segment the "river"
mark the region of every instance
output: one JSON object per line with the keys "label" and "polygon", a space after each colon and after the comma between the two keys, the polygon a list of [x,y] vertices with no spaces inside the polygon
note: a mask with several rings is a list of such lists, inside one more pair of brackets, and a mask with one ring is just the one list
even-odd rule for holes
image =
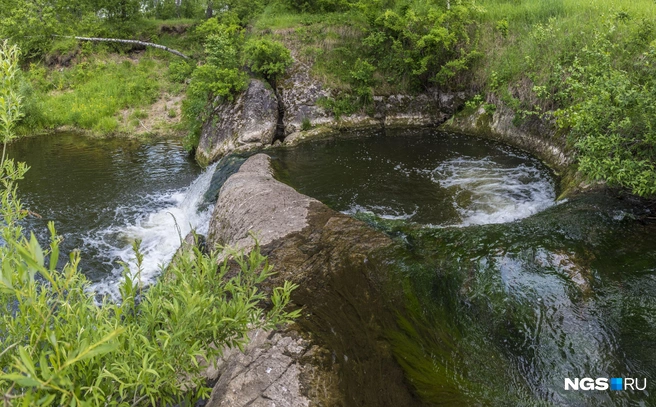
{"label": "river", "polygon": [[[653,405],[650,387],[656,373],[656,225],[645,220],[648,210],[628,199],[619,199],[606,193],[593,193],[557,202],[559,179],[536,158],[502,144],[429,130],[352,133],[353,138],[301,144],[295,148],[270,150],[279,178],[300,191],[391,235],[402,249],[393,260],[399,289],[405,291],[406,309],[399,313],[399,329],[389,333],[389,340],[409,382],[425,401],[449,405]],[[41,241],[47,241],[45,224],[52,219],[64,239],[63,250],[82,250],[82,270],[92,280],[96,293],[115,295],[122,262],[132,262],[131,241],[143,239],[146,282],[154,282],[160,266],[168,261],[184,236],[192,227],[205,232],[217,189],[227,174],[199,168],[176,141],[138,141],[123,139],[91,139],[68,133],[21,140],[10,147],[10,155],[32,167],[18,187],[25,207],[36,214],[25,221],[25,228],[36,233]],[[648,380],[647,391],[565,391],[564,378],[628,377]]]}
{"label": "river", "polygon": [[393,260],[398,274],[397,287],[406,287],[406,310],[399,318],[399,330],[389,334],[396,356],[419,395],[429,402],[451,405],[655,405],[649,384],[646,391],[565,391],[564,378],[634,378],[651,384],[656,378],[656,236],[656,224],[644,220],[651,214],[641,205],[599,191],[556,203],[558,179],[548,168],[526,153],[495,142],[427,130],[377,132],[366,138],[310,143],[275,153],[279,177],[290,185],[340,211],[356,216],[393,237],[403,249]]}

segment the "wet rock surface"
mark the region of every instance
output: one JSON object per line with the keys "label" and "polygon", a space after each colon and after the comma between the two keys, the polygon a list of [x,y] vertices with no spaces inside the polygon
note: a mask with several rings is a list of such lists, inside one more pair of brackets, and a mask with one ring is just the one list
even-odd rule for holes
{"label": "wet rock surface", "polygon": [[[302,316],[285,332],[269,333],[270,339],[260,343],[257,337],[244,355],[238,353],[226,354],[222,363],[225,367],[213,392],[211,406],[265,405],[270,406],[411,406],[422,405],[407,387],[401,367],[395,361],[386,338],[387,333],[395,327],[396,317],[401,301],[399,290],[389,289],[389,255],[395,247],[387,235],[370,228],[364,223],[330,209],[316,200],[307,197],[274,179],[269,157],[259,153],[248,159],[239,171],[226,182],[221,191],[210,229],[208,242],[252,247],[253,243],[249,232],[261,231],[261,252],[268,256],[277,273],[270,282],[271,286],[277,286],[287,279],[299,285],[292,295],[293,304],[303,308]],[[221,226],[228,221],[230,226]]]}
{"label": "wet rock surface", "polygon": [[458,116],[451,121],[445,124],[445,129],[463,132],[504,142],[528,151],[537,156],[556,169],[564,172],[573,161],[572,154],[567,153],[566,138],[557,134],[555,123],[543,119],[533,118],[519,122],[515,121],[515,113],[499,101],[495,111],[491,114],[480,108],[471,114]]}
{"label": "wet rock surface", "polygon": [[199,162],[206,164],[214,161],[230,152],[266,146],[271,144],[275,136],[278,117],[278,102],[275,94],[268,85],[258,79],[252,79],[246,91],[236,98],[234,102],[227,102],[219,104],[212,113],[208,121],[203,125],[196,155]]}

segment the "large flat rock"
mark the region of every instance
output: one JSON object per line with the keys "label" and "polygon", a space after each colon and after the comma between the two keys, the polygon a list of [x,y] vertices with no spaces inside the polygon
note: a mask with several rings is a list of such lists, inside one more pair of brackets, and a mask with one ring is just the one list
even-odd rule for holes
{"label": "large flat rock", "polygon": [[208,239],[209,245],[224,244],[249,249],[254,247],[253,234],[259,237],[262,253],[268,256],[276,274],[268,283],[272,286],[279,286],[286,280],[300,285],[292,294],[292,302],[303,309],[302,316],[284,331],[271,332],[256,337],[243,354],[233,351],[224,357],[224,369],[213,392],[210,406],[417,406],[422,405],[413,395],[406,383],[402,370],[395,360],[386,338],[390,330],[396,329],[396,313],[401,305],[402,290],[390,286],[389,253],[394,250],[393,242],[384,234],[372,229],[362,222],[332,210],[316,200],[301,194],[274,178],[269,157],[263,154],[251,156],[223,185],[212,218]]}

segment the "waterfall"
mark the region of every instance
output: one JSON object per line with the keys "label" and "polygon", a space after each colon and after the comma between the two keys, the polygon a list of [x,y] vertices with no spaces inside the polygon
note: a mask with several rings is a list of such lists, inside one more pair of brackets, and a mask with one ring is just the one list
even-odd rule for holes
{"label": "waterfall", "polygon": [[[212,206],[205,201],[204,197],[210,186],[213,175],[218,164],[218,162],[205,169],[193,182],[190,186],[182,190],[170,193],[164,198],[170,201],[170,205],[141,217],[130,224],[119,226],[112,226],[97,233],[96,240],[105,242],[104,236],[109,235],[116,237],[121,244],[105,247],[104,251],[108,252],[109,258],[128,265],[133,275],[137,271],[132,244],[137,239],[141,239],[141,251],[144,256],[140,278],[144,285],[152,284],[160,272],[162,267],[168,264],[179,247],[183,238],[192,230],[196,230],[199,234],[206,234],[212,210]],[[118,286],[121,280],[122,272],[122,267],[114,267],[112,275],[92,285],[91,289],[99,295],[108,295],[115,299],[119,297]]]}

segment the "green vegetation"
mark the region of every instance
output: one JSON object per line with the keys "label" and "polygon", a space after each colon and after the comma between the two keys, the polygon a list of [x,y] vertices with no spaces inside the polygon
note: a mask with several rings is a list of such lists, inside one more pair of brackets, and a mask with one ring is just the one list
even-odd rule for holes
{"label": "green vegetation", "polygon": [[96,59],[76,64],[73,68],[62,71],[47,71],[43,68],[33,68],[30,72],[30,81],[33,85],[32,94],[36,105],[31,107],[32,112],[23,123],[25,132],[37,129],[49,129],[64,126],[73,126],[77,128],[95,130],[101,133],[110,133],[118,127],[117,113],[125,109],[150,106],[159,97],[160,87],[159,78],[155,70],[155,61],[148,59],[136,62],[127,59],[108,62]]}
{"label": "green vegetation", "polygon": [[[27,215],[18,199],[17,184],[29,168],[4,157],[4,150],[0,164],[0,237],[0,350],[0,393],[5,405],[42,406],[108,406],[169,405],[184,402],[192,404],[201,397],[208,397],[210,390],[202,374],[204,361],[216,360],[225,346],[241,347],[248,341],[247,332],[257,327],[270,328],[295,318],[299,311],[285,312],[294,285],[287,283],[266,294],[258,288],[272,273],[271,267],[256,247],[248,256],[226,249],[222,252],[237,265],[231,267],[225,259],[217,268],[219,252],[203,253],[197,248],[185,248],[164,271],[158,284],[146,290],[141,286],[139,271],[133,276],[126,266],[118,304],[105,299],[99,306],[85,276],[78,269],[81,254],[73,252],[60,268],[60,237],[56,234],[53,222],[49,223],[51,239],[48,249],[41,248],[33,233],[26,237],[19,222]],[[0,49],[0,116],[3,145],[15,138],[14,127],[22,115],[18,71],[18,48],[5,43]],[[138,271],[143,260],[137,241],[134,245]]]}
{"label": "green vegetation", "polygon": [[251,39],[245,44],[244,53],[246,64],[254,73],[262,75],[263,78],[272,84],[275,84],[275,80],[278,76],[282,75],[293,62],[290,51],[283,44],[266,39]]}
{"label": "green vegetation", "polygon": [[201,58],[202,64],[193,70],[190,84],[187,90],[187,98],[183,105],[183,115],[188,133],[184,145],[192,151],[198,144],[202,122],[206,121],[216,105],[233,100],[236,95],[247,88],[249,79],[244,69],[244,64],[254,73],[260,75],[274,86],[276,76],[283,74],[292,61],[290,51],[281,43],[265,39],[251,39],[245,42],[245,31],[240,24],[238,14],[227,13],[218,18],[210,18],[195,29],[196,34],[204,45],[204,52]]}
{"label": "green vegetation", "polygon": [[20,71],[18,66],[19,50],[16,46],[9,46],[7,40],[0,45],[0,137],[3,144],[2,156],[0,160],[0,164],[4,163],[6,154],[6,145],[16,137],[14,129],[18,121],[22,118],[24,114],[21,108],[22,98],[18,89],[18,78]]}
{"label": "green vegetation", "polygon": [[[11,222],[4,226],[2,237],[8,243],[0,251],[3,266],[0,281],[0,299],[3,330],[1,364],[6,367],[0,377],[0,391],[16,405],[151,405],[190,402],[209,395],[210,388],[206,386],[201,360],[214,360],[222,353],[222,345],[240,347],[247,342],[246,332],[255,327],[270,328],[297,315],[283,311],[295,286],[289,284],[277,289],[268,297],[255,287],[271,275],[271,268],[257,250],[244,259],[237,253],[232,253],[239,262],[240,272],[232,278],[225,277],[229,267],[225,263],[216,271],[217,254],[205,255],[197,249],[186,251],[166,269],[155,286],[143,291],[138,281],[125,271],[120,303],[105,302],[99,306],[94,301],[94,294],[88,291],[88,280],[78,271],[79,253],[73,253],[61,272],[55,269],[59,255],[59,239],[51,223],[52,242],[48,250],[41,249],[33,236],[24,239],[16,222],[21,216],[13,196],[15,188],[11,182],[2,199],[8,205],[3,211],[4,216],[11,210]],[[11,162],[4,168],[3,177],[25,172],[15,170]],[[273,306],[266,313],[259,307],[263,300],[270,300]]]}
{"label": "green vegetation", "polygon": [[[169,96],[185,94],[181,115],[186,145],[191,151],[197,146],[201,128],[217,105],[232,101],[247,88],[251,75],[263,77],[272,87],[295,60],[311,66],[311,74],[333,93],[319,102],[337,116],[371,112],[375,95],[415,94],[438,89],[465,91],[470,95],[463,114],[482,108],[491,116],[502,104],[514,110],[516,124],[535,119],[554,123],[577,158],[577,168],[588,177],[653,199],[656,194],[656,4],[653,0],[618,1],[534,0],[260,0],[255,1],[147,0],[0,0],[0,38],[8,39],[0,49],[0,135],[5,146],[19,134],[30,134],[68,126],[100,134],[149,130],[153,104]],[[59,239],[51,225],[52,243],[46,251],[25,236],[17,222],[25,215],[16,196],[16,184],[28,168],[5,157],[4,147],[0,164],[2,223],[0,302],[4,308],[0,337],[2,341],[0,389],[12,404],[163,404],[207,395],[197,362],[220,352],[209,344],[243,345],[246,324],[269,326],[295,316],[283,311],[292,285],[273,292],[273,308],[265,313],[256,306],[268,298],[253,288],[270,274],[270,268],[256,252],[240,262],[240,276],[225,280],[226,265],[217,272],[211,266],[217,255],[188,250],[165,273],[160,284],[143,293],[126,272],[121,303],[96,306],[83,276],[77,271],[78,255],[73,253],[64,269],[56,272]],[[118,44],[80,43],[69,35],[139,39],[167,45],[193,57],[186,61],[161,51]],[[402,322],[406,337],[416,338],[421,320]],[[160,114],[170,127],[179,112],[165,105]],[[412,367],[407,360],[406,370],[427,368],[419,353]],[[301,128],[310,130],[310,119],[304,119]],[[22,71],[17,65],[20,46]]]}
{"label": "green vegetation", "polygon": [[584,2],[570,0],[516,1],[488,0],[482,3],[486,11],[481,18],[479,40],[484,56],[475,67],[472,88],[484,89],[487,102],[501,101],[515,111],[517,123],[532,117],[556,121],[561,133],[567,134],[571,148],[578,156],[579,170],[592,179],[603,180],[614,186],[625,187],[635,194],[653,197],[656,193],[656,160],[653,130],[653,107],[655,99],[653,54],[656,37],[656,3],[645,0],[626,2],[611,0]]}
{"label": "green vegetation", "polygon": [[[583,2],[572,0],[460,0],[427,2],[416,0],[286,0],[164,1],[114,0],[101,3],[89,0],[15,2],[0,0],[0,37],[22,46],[25,67],[31,66],[19,91],[27,111],[19,130],[25,133],[69,125],[102,134],[134,131],[145,126],[137,120],[122,120],[135,109],[144,109],[165,95],[187,91],[182,113],[182,129],[188,133],[185,143],[190,150],[197,146],[201,125],[214,105],[231,100],[248,85],[248,72],[273,83],[295,59],[312,67],[312,74],[333,93],[319,102],[338,116],[359,112],[372,113],[373,95],[423,92],[433,88],[463,90],[481,98],[468,101],[469,111],[482,106],[491,115],[500,103],[516,112],[515,124],[534,118],[557,123],[561,134],[568,134],[571,150],[578,155],[579,169],[591,179],[599,179],[647,197],[656,194],[656,174],[652,125],[653,75],[656,5],[652,0]],[[61,35],[135,38],[162,43],[194,56],[189,62],[150,49],[131,65],[113,55],[133,52],[125,45],[82,45]],[[171,121],[173,114],[163,109],[159,115]],[[71,64],[70,68],[50,69]]]}

